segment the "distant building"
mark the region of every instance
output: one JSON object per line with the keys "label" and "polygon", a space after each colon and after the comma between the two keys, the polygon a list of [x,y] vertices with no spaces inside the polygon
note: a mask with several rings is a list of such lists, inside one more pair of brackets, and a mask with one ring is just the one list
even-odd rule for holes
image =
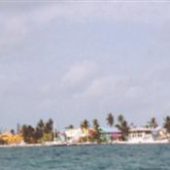
{"label": "distant building", "polygon": [[164,142],[168,142],[165,129],[161,128],[162,127],[152,128],[145,128],[142,127],[138,128],[131,128],[129,131],[128,138],[128,142],[131,143],[154,143],[158,142],[159,143]]}
{"label": "distant building", "polygon": [[153,142],[152,129],[150,128],[133,128],[129,130],[128,138],[128,142],[133,143],[143,143],[148,142],[146,143],[151,142]]}
{"label": "distant building", "polygon": [[165,128],[158,127],[154,129],[153,129],[152,133],[154,140],[159,141],[168,140],[168,134]]}
{"label": "distant building", "polygon": [[101,140],[106,143],[112,143],[117,141],[121,141],[122,139],[122,135],[121,131],[116,128],[110,128],[102,127],[100,128],[101,132]]}
{"label": "distant building", "polygon": [[19,134],[13,134],[10,132],[6,132],[1,134],[0,135],[0,143],[3,144],[8,144],[6,145],[15,144],[19,144],[24,143],[23,137]]}
{"label": "distant building", "polygon": [[66,139],[67,143],[72,143],[70,144],[85,142],[85,141],[87,142],[91,136],[92,133],[90,133],[94,130],[90,129],[88,129],[82,128],[84,129],[80,128],[76,128],[78,129],[67,129],[65,132]]}

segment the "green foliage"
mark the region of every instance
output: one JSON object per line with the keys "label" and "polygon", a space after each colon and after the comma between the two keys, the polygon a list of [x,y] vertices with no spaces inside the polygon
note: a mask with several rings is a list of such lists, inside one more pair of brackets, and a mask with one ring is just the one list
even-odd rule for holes
{"label": "green foliage", "polygon": [[124,119],[123,115],[120,114],[118,117],[118,121],[121,125],[123,123]]}
{"label": "green foliage", "polygon": [[170,116],[167,116],[164,121],[164,128],[168,131],[166,132],[170,133]]}
{"label": "green foliage", "polygon": [[43,136],[42,140],[43,138],[43,142],[52,141],[53,141],[53,133],[44,133]]}
{"label": "green foliage", "polygon": [[123,140],[127,140],[128,132],[129,134],[129,128],[130,130],[128,123],[124,118],[123,115],[119,115],[118,118],[118,124],[116,124],[116,127],[121,131],[123,136]]}
{"label": "green foliage", "polygon": [[25,142],[28,143],[36,143],[35,130],[31,125],[23,125],[22,130],[22,134]]}
{"label": "green foliage", "polygon": [[81,128],[83,128],[88,129],[90,125],[89,124],[88,120],[85,119],[81,124],[81,126],[80,124]]}
{"label": "green foliage", "polygon": [[112,114],[113,113],[109,113],[106,119],[107,121],[107,123],[111,128],[114,124],[114,118]]}
{"label": "green foliage", "polygon": [[44,124],[43,120],[41,120],[38,122],[36,127],[35,128],[30,125],[23,125],[22,130],[22,134],[25,142],[28,143],[42,143],[48,141],[52,141],[54,137],[53,130],[53,123],[52,119],[50,119],[45,123]]}
{"label": "green foliage", "polygon": [[93,122],[93,127],[95,131],[94,138],[96,142],[97,140],[97,143],[101,143],[101,133],[100,126],[97,119],[94,119]]}
{"label": "green foliage", "polygon": [[66,129],[74,129],[74,125],[70,124],[67,128],[66,126]]}
{"label": "green foliage", "polygon": [[45,125],[44,130],[45,133],[51,133],[53,130],[53,120],[51,119],[49,119]]}
{"label": "green foliage", "polygon": [[148,127],[152,128],[156,128],[158,125],[157,121],[155,117],[152,117],[150,121],[148,123]]}

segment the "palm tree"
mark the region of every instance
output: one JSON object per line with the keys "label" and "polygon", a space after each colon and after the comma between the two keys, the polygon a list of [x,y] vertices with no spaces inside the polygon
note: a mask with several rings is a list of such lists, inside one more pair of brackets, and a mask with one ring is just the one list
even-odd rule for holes
{"label": "palm tree", "polygon": [[38,139],[42,138],[45,130],[45,124],[41,118],[37,124],[36,129],[36,134],[35,135],[37,139]]}
{"label": "palm tree", "polygon": [[66,129],[74,129],[74,125],[70,124],[67,128],[66,126]]}
{"label": "palm tree", "polygon": [[41,139],[42,139],[43,135],[43,131],[41,129],[37,128],[35,130],[34,138],[35,138],[37,142]]}
{"label": "palm tree", "polygon": [[166,129],[169,134],[170,132],[170,116],[168,116],[165,118],[164,127]]}
{"label": "palm tree", "polygon": [[53,120],[51,119],[49,119],[45,124],[43,135],[43,141],[53,141],[55,135],[54,134]]}
{"label": "palm tree", "polygon": [[45,125],[42,119],[41,118],[37,124],[37,128],[40,129],[44,130]]}
{"label": "palm tree", "polygon": [[93,127],[95,130],[99,130],[100,125],[99,124],[97,119],[94,119],[93,122]]}
{"label": "palm tree", "polygon": [[51,119],[49,119],[45,125],[45,127],[44,132],[47,133],[53,133],[53,120]]}
{"label": "palm tree", "polygon": [[118,124],[116,124],[116,127],[122,132],[123,140],[126,140],[129,132],[129,128],[130,130],[128,123],[124,118],[123,115],[119,115],[118,118]]}
{"label": "palm tree", "polygon": [[80,124],[81,128],[88,129],[89,127],[89,121],[85,119],[81,124],[81,126]]}
{"label": "palm tree", "polygon": [[125,120],[124,119],[123,115],[120,114],[118,117],[118,122],[121,123]]}
{"label": "palm tree", "polygon": [[158,125],[157,121],[155,117],[152,117],[150,121],[147,123],[149,123],[149,127],[154,128],[158,127]]}
{"label": "palm tree", "polygon": [[111,128],[114,124],[114,118],[112,114],[113,113],[109,113],[106,119],[107,121],[107,123]]}
{"label": "palm tree", "polygon": [[98,144],[99,143],[101,142],[100,136],[101,136],[100,126],[99,123],[97,119],[94,119],[93,122],[93,127],[95,131],[95,136],[94,137]]}
{"label": "palm tree", "polygon": [[25,142],[28,143],[36,143],[35,136],[35,129],[30,125],[23,125],[22,130],[22,134]]}

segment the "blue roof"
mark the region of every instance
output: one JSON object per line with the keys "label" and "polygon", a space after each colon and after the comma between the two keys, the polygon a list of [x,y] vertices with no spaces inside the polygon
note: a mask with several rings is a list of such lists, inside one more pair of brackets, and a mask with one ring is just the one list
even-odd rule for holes
{"label": "blue roof", "polygon": [[101,130],[106,133],[117,133],[121,132],[121,131],[114,127],[113,128],[109,127],[100,127]]}

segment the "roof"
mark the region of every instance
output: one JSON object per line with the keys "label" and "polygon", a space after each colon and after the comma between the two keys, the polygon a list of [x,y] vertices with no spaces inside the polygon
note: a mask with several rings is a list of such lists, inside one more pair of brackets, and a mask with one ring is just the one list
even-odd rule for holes
{"label": "roof", "polygon": [[102,132],[107,133],[120,133],[121,131],[114,127],[113,128],[107,127],[102,127],[100,128]]}
{"label": "roof", "polygon": [[132,128],[131,127],[130,132],[150,132],[154,129],[152,128],[139,127],[135,127],[137,128]]}

